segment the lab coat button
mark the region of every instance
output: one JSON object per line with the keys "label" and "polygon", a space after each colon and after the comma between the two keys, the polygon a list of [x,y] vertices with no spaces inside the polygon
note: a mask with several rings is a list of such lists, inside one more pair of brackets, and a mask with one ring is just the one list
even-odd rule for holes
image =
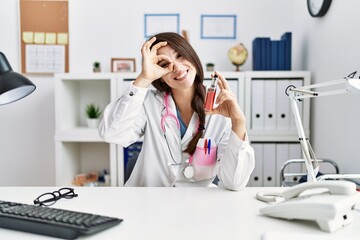
{"label": "lab coat button", "polygon": [[130,96],[133,96],[134,94],[131,90],[129,93]]}

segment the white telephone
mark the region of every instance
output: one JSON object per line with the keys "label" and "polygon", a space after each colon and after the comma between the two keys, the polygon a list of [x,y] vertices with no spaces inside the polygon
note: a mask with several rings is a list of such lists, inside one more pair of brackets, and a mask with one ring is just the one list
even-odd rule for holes
{"label": "white telephone", "polygon": [[262,201],[275,202],[279,197],[283,199],[282,201],[260,209],[260,213],[271,217],[288,219],[315,220],[321,229],[328,232],[333,232],[353,221],[352,211],[357,203],[360,203],[360,193],[356,192],[356,186],[354,183],[347,181],[319,181],[315,182],[306,182],[287,189],[279,193],[258,193],[256,198]]}

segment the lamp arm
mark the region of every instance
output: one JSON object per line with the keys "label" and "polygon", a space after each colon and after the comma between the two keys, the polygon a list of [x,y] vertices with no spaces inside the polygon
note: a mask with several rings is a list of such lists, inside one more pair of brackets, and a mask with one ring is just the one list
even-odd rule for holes
{"label": "lamp arm", "polygon": [[309,85],[300,87],[300,89],[308,89],[319,88],[329,86],[335,85],[344,84],[347,82],[348,78],[343,78],[345,79],[341,79],[329,81],[320,83],[314,84]]}
{"label": "lamp arm", "polygon": [[[297,104],[297,101],[302,99],[316,97],[356,92],[360,92],[360,79],[355,79],[353,78],[356,73],[356,71],[343,79],[335,80],[301,87],[297,88],[292,85],[288,86],[285,92],[289,97],[297,129],[302,150],[305,157],[305,162],[306,168],[308,175],[307,181],[317,181],[316,176],[319,170],[319,164],[309,141],[306,137]],[[343,85],[341,89],[337,90],[326,91],[320,92],[312,91],[311,88],[318,88],[335,85],[339,85],[341,84]],[[357,174],[356,177],[360,179],[360,174]]]}
{"label": "lamp arm", "polygon": [[305,157],[305,164],[307,171],[308,175],[307,177],[307,181],[312,182],[316,181],[316,176],[318,172],[319,168],[319,165],[311,146],[305,135],[304,129],[303,126],[297,104],[296,94],[293,90],[289,95],[295,121],[297,130],[298,131],[299,139],[303,153]]}
{"label": "lamp arm", "polygon": [[[298,88],[291,88],[290,87],[289,92],[296,92],[295,97],[297,100],[315,97],[319,97],[323,96],[334,95],[349,93],[350,91],[349,78],[343,78],[345,79],[340,79],[321,83],[309,85]],[[326,91],[320,92],[309,90],[315,88],[328,87],[326,86],[340,85],[340,84],[344,86],[341,89],[337,90]]]}

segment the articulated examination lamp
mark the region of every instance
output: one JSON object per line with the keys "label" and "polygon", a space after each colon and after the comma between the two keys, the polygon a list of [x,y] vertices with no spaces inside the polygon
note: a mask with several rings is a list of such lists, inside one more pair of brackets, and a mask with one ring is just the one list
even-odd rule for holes
{"label": "articulated examination lamp", "polygon": [[[353,78],[357,72],[353,72],[353,73],[343,79],[335,80],[322,83],[305,86],[297,88],[292,85],[288,86],[285,93],[289,96],[294,117],[299,137],[299,139],[305,159],[305,164],[307,172],[307,181],[313,182],[324,178],[316,179],[319,169],[319,164],[314,152],[308,139],[306,138],[298,107],[296,102],[306,98],[320,97],[324,96],[356,92],[360,93],[360,76],[359,79]],[[311,89],[324,87],[333,85],[340,85],[340,89],[328,91],[320,92],[312,91]],[[349,174],[347,175],[339,175],[339,178],[360,178],[360,174]]]}
{"label": "articulated examination lamp", "polygon": [[23,98],[32,93],[37,87],[28,79],[20,74],[13,71],[5,55],[0,51],[0,105],[3,105],[14,102]]}

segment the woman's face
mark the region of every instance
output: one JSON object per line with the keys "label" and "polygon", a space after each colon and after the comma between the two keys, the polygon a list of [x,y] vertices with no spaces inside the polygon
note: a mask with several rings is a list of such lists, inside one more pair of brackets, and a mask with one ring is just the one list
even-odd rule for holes
{"label": "woman's face", "polygon": [[[172,89],[185,89],[189,88],[193,85],[196,74],[196,69],[193,64],[192,64],[184,58],[172,48],[169,46],[165,46],[158,49],[157,53],[158,55],[162,54],[167,56],[171,59],[174,64],[173,71],[166,74],[161,77]],[[158,64],[161,66],[165,66],[170,63],[166,61],[160,61]]]}

